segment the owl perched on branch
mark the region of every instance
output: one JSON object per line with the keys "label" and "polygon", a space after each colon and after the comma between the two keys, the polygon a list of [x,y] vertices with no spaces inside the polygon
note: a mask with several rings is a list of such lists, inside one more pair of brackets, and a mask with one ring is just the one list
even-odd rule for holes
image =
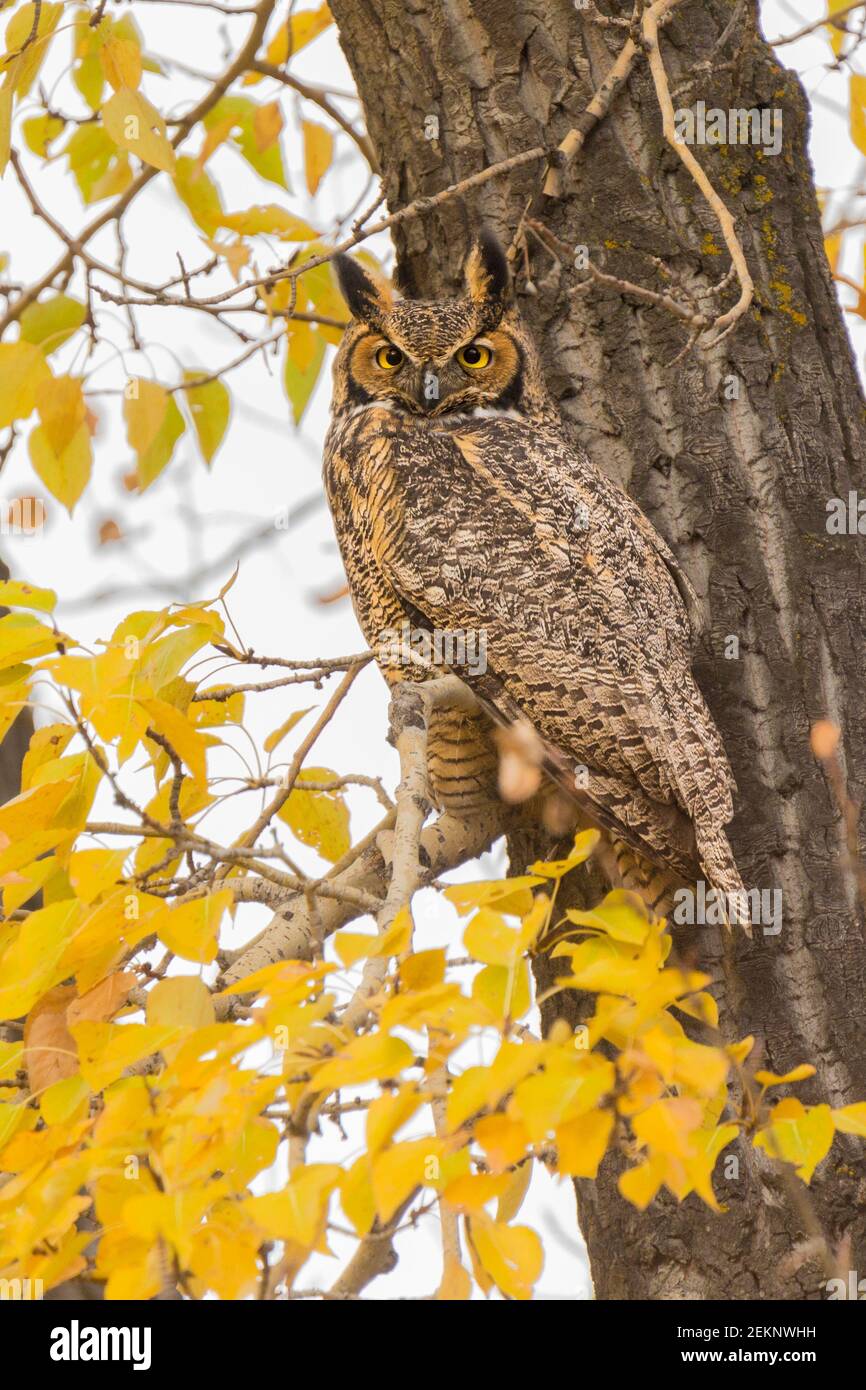
{"label": "owl perched on branch", "polygon": [[[497,741],[513,764],[515,748],[548,790],[568,798],[578,822],[605,830],[603,867],[613,882],[637,889],[654,905],[676,886],[704,877],[721,893],[743,891],[724,828],[732,815],[733,779],[720,737],[690,670],[690,611],[698,610],[694,593],[665,542],[631,499],[568,440],[545,385],[537,351],[516,309],[506,257],[496,239],[485,230],[473,247],[465,267],[465,298],[438,302],[397,300],[390,288],[353,258],[338,256],[335,271],[353,318],[336,357],[331,424],[324,449],[326,489],[358,619],[389,683],[454,671],[470,686],[479,704],[478,716],[448,709],[435,711],[429,739],[429,775],[434,798],[442,808],[467,816],[497,793]],[[522,794],[500,780],[499,790],[515,801]]]}

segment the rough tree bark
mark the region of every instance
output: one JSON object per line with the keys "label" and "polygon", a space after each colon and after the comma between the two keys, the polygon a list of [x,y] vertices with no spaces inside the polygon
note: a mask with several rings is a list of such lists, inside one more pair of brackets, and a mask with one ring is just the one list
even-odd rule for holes
{"label": "rough tree bark", "polygon": [[[625,484],[672,545],[706,604],[711,630],[696,657],[697,676],[722,730],[740,788],[731,839],[747,884],[784,891],[784,929],[724,949],[716,928],[695,928],[688,936],[696,957],[713,975],[727,1036],[757,1035],[765,1063],[780,1071],[804,1059],[816,1063],[819,1075],[796,1094],[841,1105],[866,1098],[866,950],[861,913],[844,858],[840,814],[808,743],[810,723],[828,716],[844,730],[844,764],[851,796],[860,799],[866,777],[863,641],[866,618],[862,538],[826,534],[826,499],[866,490],[864,406],[825,256],[806,141],[808,112],[802,89],[761,40],[752,3],[685,0],[661,34],[675,105],[775,108],[783,111],[783,151],[775,158],[747,145],[694,151],[734,214],[756,286],[756,304],[733,335],[670,366],[687,339],[682,325],[664,311],[601,284],[569,297],[580,278],[529,240],[531,288],[521,276],[521,304],[543,348],[550,384],[578,438],[598,464]],[[627,36],[622,26],[602,26],[567,0],[331,0],[343,46],[361,94],[391,210],[538,144],[550,150],[574,126]],[[653,257],[694,289],[720,280],[729,262],[713,215],[664,138],[647,64],[642,58],[568,173],[560,200],[538,197],[543,168],[531,163],[398,228],[400,270],[410,291],[435,296],[454,291],[470,231],[483,217],[510,240],[527,206],[567,245],[583,244],[606,271],[657,290],[666,288]],[[789,1258],[815,1218],[849,1267],[866,1272],[866,1163],[861,1142],[838,1143],[812,1182],[813,1216],[792,1204],[780,1175],[747,1144],[739,1146],[740,1179],[717,1183],[729,1213],[716,1217],[692,1197],[681,1205],[663,1198],[641,1215],[617,1196],[615,1161],[606,1165],[597,1184],[579,1184],[578,1205],[598,1298],[821,1298],[827,1273],[818,1260]],[[739,638],[738,659],[725,659],[727,636]],[[630,16],[631,4],[610,3],[608,14]],[[512,858],[533,853],[533,846],[512,844]]]}

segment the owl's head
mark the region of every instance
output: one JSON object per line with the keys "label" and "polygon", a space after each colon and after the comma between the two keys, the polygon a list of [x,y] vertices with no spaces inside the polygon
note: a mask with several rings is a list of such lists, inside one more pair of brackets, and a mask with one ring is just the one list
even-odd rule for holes
{"label": "owl's head", "polygon": [[472,246],[464,266],[465,296],[455,300],[425,301],[395,298],[391,287],[353,258],[342,254],[334,259],[336,278],[353,318],[335,360],[333,408],[336,414],[375,402],[416,415],[437,417],[450,414],[470,414],[478,410],[505,410],[535,418],[549,414],[550,408],[535,347],[517,312],[506,255],[495,236],[485,228]]}

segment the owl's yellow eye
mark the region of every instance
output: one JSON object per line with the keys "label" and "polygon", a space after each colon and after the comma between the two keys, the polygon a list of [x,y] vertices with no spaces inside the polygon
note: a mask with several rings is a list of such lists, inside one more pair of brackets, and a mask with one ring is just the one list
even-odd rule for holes
{"label": "owl's yellow eye", "polygon": [[490,348],[477,342],[466,345],[456,353],[458,364],[464,368],[473,371],[483,369],[490,364],[493,354]]}
{"label": "owl's yellow eye", "polygon": [[394,371],[404,362],[404,354],[392,344],[385,344],[376,351],[375,360],[378,366],[385,371]]}

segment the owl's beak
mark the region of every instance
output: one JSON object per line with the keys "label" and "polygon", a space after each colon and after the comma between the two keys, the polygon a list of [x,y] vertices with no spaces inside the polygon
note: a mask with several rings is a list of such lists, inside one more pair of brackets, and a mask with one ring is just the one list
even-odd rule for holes
{"label": "owl's beak", "polygon": [[428,361],[420,364],[414,368],[409,386],[409,394],[421,412],[429,413],[435,410],[441,395],[439,377],[432,362]]}
{"label": "owl's beak", "polygon": [[418,365],[413,371],[410,388],[412,398],[421,412],[430,414],[435,413],[443,396],[447,395],[453,384],[445,379],[449,374],[449,366],[437,366],[431,359]]}

